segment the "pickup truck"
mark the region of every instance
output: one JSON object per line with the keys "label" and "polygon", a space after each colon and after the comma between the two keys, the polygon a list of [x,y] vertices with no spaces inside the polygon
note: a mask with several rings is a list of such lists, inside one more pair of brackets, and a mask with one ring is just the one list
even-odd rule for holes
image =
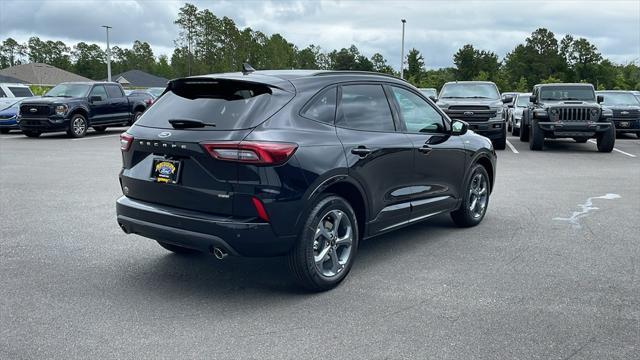
{"label": "pickup truck", "polygon": [[119,84],[111,82],[68,82],[59,84],[47,92],[44,96],[25,100],[21,103],[17,119],[19,127],[27,137],[37,137],[46,132],[55,132],[66,131],[70,137],[78,138],[84,136],[90,126],[97,132],[104,132],[108,126],[122,126],[131,125],[148,108],[143,98],[125,96],[123,89]]}

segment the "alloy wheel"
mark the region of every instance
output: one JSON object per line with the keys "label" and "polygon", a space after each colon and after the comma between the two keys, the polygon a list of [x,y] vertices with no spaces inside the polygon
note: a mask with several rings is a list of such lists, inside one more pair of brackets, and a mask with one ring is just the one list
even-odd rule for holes
{"label": "alloy wheel", "polygon": [[470,185],[469,194],[469,209],[473,217],[477,219],[483,215],[486,209],[487,202],[488,198],[488,182],[485,176],[480,173],[476,173],[473,177]]}
{"label": "alloy wheel", "polygon": [[83,134],[86,130],[86,124],[83,118],[79,117],[75,117],[72,124],[74,134],[79,136]]}
{"label": "alloy wheel", "polygon": [[313,253],[315,265],[319,274],[326,278],[332,278],[338,275],[347,267],[348,263],[351,259],[353,239],[353,229],[351,221],[345,212],[335,209],[327,212],[321,219],[316,229],[313,244]]}

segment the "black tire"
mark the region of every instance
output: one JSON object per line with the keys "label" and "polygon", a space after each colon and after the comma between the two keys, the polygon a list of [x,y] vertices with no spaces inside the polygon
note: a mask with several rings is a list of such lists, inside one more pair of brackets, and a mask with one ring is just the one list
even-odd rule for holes
{"label": "black tire", "polygon": [[507,120],[507,132],[509,133],[511,132],[513,128],[512,124],[510,120]]}
{"label": "black tire", "polygon": [[135,111],[130,122],[129,121],[129,125],[133,125],[134,122],[138,120],[139,117],[142,116],[143,112],[139,111]]}
{"label": "black tire", "polygon": [[74,114],[71,118],[69,122],[69,126],[67,130],[68,135],[73,138],[80,138],[85,136],[88,128],[88,124],[86,118],[81,114]]}
{"label": "black tire", "polygon": [[519,137],[520,141],[524,142],[528,142],[529,140],[529,127],[527,124],[528,117],[528,113],[529,112],[525,111],[521,120],[521,123]]}
{"label": "black tire", "polygon": [[[297,283],[308,290],[316,292],[329,290],[335,287],[346,277],[350,270],[357,254],[359,234],[357,219],[355,213],[349,203],[341,197],[332,194],[328,194],[315,201],[295,245],[288,255],[288,264],[291,272],[294,276]],[[330,220],[336,220],[333,214],[341,214],[336,235],[332,240],[325,236],[316,236],[318,229],[322,226],[327,231],[326,225],[334,224]],[[341,236],[345,236],[346,232],[341,235],[340,230],[345,231],[343,226],[350,226],[351,242],[347,253],[346,242],[341,246],[336,244]],[[322,274],[318,266],[323,267],[329,261],[336,266],[333,275]],[[317,265],[314,259],[315,252],[320,252],[326,251],[322,261]],[[339,260],[341,256],[346,256],[345,263],[340,265]],[[326,232],[332,235],[334,232]],[[327,273],[332,269],[326,269]]]}
{"label": "black tire", "polygon": [[175,245],[163,242],[157,241],[159,245],[165,249],[178,254],[193,254],[200,253],[199,251],[192,249]]}
{"label": "black tire", "polygon": [[10,129],[9,129],[4,128],[0,129],[0,134],[8,134],[10,131]]}
{"label": "black tire", "polygon": [[520,134],[520,128],[515,127],[515,124],[512,129],[512,135],[515,136],[519,136]]}
{"label": "black tire", "polygon": [[506,127],[504,130],[503,137],[493,140],[494,149],[499,150],[505,150],[506,148]]}
{"label": "black tire", "polygon": [[640,138],[640,132],[636,132],[635,134],[637,138]]}
{"label": "black tire", "polygon": [[534,120],[531,125],[531,135],[529,145],[530,150],[538,151],[543,150],[544,144],[544,131],[541,129],[539,127],[536,120]]}
{"label": "black tire", "polygon": [[585,143],[587,142],[589,138],[585,137],[577,137],[572,139],[577,142],[575,143]]}
{"label": "black tire", "polygon": [[[478,225],[485,216],[489,201],[491,190],[491,185],[487,171],[482,165],[475,164],[470,171],[470,175],[465,184],[463,199],[458,209],[450,213],[451,218],[456,225],[460,227],[470,227]],[[472,198],[474,194],[472,191],[472,184],[477,175],[482,176],[486,184],[486,199],[484,207],[478,216],[476,212],[471,210]]]}
{"label": "black tire", "polygon": [[612,152],[615,144],[616,134],[615,128],[612,123],[610,127],[607,131],[600,133],[597,137],[597,148],[599,152],[603,152],[608,153]]}
{"label": "black tire", "polygon": [[94,131],[99,132],[101,133],[106,131],[107,127],[105,126],[93,126]]}
{"label": "black tire", "polygon": [[23,134],[28,137],[35,138],[39,137],[41,134],[41,132],[37,131],[23,131]]}

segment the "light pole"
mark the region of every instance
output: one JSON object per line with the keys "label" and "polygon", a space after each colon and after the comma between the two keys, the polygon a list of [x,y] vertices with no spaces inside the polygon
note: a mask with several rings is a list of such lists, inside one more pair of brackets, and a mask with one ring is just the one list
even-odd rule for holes
{"label": "light pole", "polygon": [[101,26],[106,29],[106,33],[107,53],[107,76],[108,74],[107,81],[111,83],[111,55],[109,43],[109,31],[112,27],[105,25]]}
{"label": "light pole", "polygon": [[404,60],[404,47],[405,27],[406,21],[405,19],[401,19],[402,25],[402,38],[401,53],[400,72],[400,78],[402,78],[403,80]]}

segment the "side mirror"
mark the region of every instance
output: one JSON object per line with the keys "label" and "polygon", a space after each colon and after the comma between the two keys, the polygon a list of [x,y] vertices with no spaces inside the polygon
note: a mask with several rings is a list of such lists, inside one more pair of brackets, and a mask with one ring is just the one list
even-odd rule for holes
{"label": "side mirror", "polygon": [[434,103],[437,102],[437,98],[435,96],[431,95],[430,97],[429,95],[429,99],[431,99]]}
{"label": "side mirror", "polygon": [[102,97],[103,96],[98,95],[94,95],[90,97],[90,102],[99,102],[103,100]]}
{"label": "side mirror", "polygon": [[513,101],[513,97],[509,96],[502,98],[502,102],[505,104],[510,103]]}
{"label": "side mirror", "polygon": [[529,102],[532,103],[536,103],[537,101],[537,96],[535,95],[531,95],[529,99]]}
{"label": "side mirror", "polygon": [[597,103],[601,103],[604,102],[604,96],[602,95],[597,95]]}
{"label": "side mirror", "polygon": [[464,121],[457,119],[452,119],[452,124],[451,122],[452,130],[452,135],[464,135],[468,130],[468,123]]}

